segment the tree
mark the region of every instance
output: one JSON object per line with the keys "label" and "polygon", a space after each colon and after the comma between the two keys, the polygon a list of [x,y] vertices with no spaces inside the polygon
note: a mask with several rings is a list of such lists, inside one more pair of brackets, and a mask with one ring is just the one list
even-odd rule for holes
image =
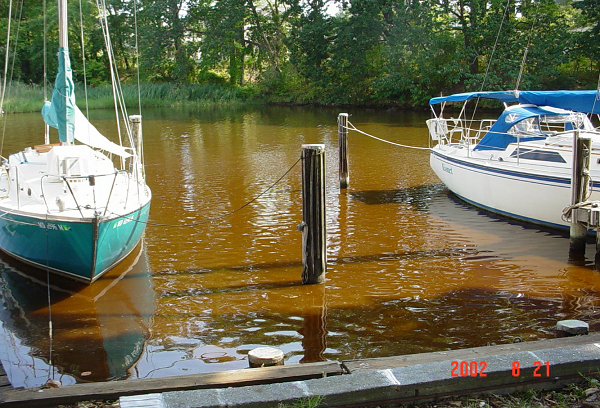
{"label": "tree", "polygon": [[468,68],[462,61],[462,39],[450,26],[451,17],[435,4],[414,0],[395,4],[394,16],[388,36],[384,53],[385,63],[383,72],[374,82],[375,99],[381,103],[394,103],[404,106],[424,105],[430,97],[441,92],[447,93],[459,90]]}
{"label": "tree", "polygon": [[245,38],[245,26],[249,11],[245,6],[246,0],[217,0],[213,2],[206,0],[200,0],[190,10],[190,14],[194,20],[198,21],[202,29],[196,32],[202,36],[199,49],[200,53],[200,65],[205,69],[218,68],[225,62],[231,84],[243,84],[247,46]]}
{"label": "tree", "polygon": [[580,10],[581,18],[577,32],[576,39],[577,48],[574,53],[581,59],[588,62],[589,71],[591,71],[597,75],[598,63],[600,60],[600,0],[583,0],[574,2],[575,7]]}
{"label": "tree", "polygon": [[198,48],[195,38],[192,23],[192,17],[188,10],[189,4],[184,0],[141,0],[138,13],[140,24],[139,32],[140,36],[140,45],[143,54],[141,71],[145,73],[147,79],[155,81],[174,81],[178,83],[189,82],[193,78],[195,65],[193,58]]}
{"label": "tree", "polygon": [[371,102],[373,81],[383,72],[384,61],[383,52],[394,12],[392,0],[353,0],[349,6],[347,19],[339,21],[336,28],[336,34],[332,49],[332,55],[330,63],[331,71],[329,76],[330,84],[335,84],[335,88],[332,94],[337,102],[354,103],[364,103]]}
{"label": "tree", "polygon": [[309,0],[303,5],[297,4],[297,10],[299,11],[293,20],[293,24],[291,30],[291,34],[288,38],[287,44],[290,50],[290,62],[298,69],[299,73],[309,80],[313,83],[318,84],[322,78],[325,78],[326,62],[331,58],[332,50],[333,28],[332,19],[325,15],[325,9],[328,1],[320,0]]}

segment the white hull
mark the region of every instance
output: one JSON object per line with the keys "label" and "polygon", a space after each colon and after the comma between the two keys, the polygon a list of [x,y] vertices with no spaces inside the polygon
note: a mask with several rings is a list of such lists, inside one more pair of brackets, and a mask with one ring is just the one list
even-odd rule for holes
{"label": "white hull", "polygon": [[[600,134],[586,114],[600,114],[597,104],[598,91],[492,91],[468,92],[430,99],[434,118],[427,120],[431,146],[430,166],[442,182],[460,198],[489,211],[528,222],[558,228],[570,228],[573,205],[577,207],[597,205],[590,202],[600,200]],[[504,111],[495,119],[477,119],[467,104],[480,98],[504,104]],[[442,116],[446,103],[464,103],[458,118],[449,118]],[[576,191],[570,191],[574,170],[573,146],[578,152]],[[595,219],[582,219],[578,209],[575,221],[590,226],[597,225]]]}
{"label": "white hull", "polygon": [[[488,152],[476,152],[472,148],[444,145],[438,145],[431,149],[430,166],[444,184],[459,197],[477,206],[492,212],[524,221],[559,228],[569,228],[569,223],[562,219],[563,209],[571,204],[571,172],[572,162],[570,148],[561,153],[567,163],[552,163],[551,165],[537,161],[521,159],[517,163],[516,159],[505,156],[502,161],[498,161],[498,153],[494,153],[495,158]],[[600,182],[599,155],[593,154],[591,174],[593,179]],[[590,200],[600,200],[600,184],[594,184]]]}

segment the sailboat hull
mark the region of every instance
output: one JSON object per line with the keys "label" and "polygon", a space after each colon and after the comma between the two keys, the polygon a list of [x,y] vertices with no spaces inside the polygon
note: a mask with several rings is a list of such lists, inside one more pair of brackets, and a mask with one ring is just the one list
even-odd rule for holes
{"label": "sailboat hull", "polygon": [[94,218],[72,220],[60,217],[11,212],[0,207],[0,250],[17,259],[34,266],[84,282],[91,283],[127,256],[139,242],[144,232],[149,213],[149,202],[137,210],[122,216],[108,219]]}

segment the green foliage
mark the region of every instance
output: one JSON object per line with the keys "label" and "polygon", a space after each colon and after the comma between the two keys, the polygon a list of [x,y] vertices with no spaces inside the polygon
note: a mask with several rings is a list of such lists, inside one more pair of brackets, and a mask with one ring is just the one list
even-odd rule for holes
{"label": "green foliage", "polygon": [[306,86],[306,81],[303,76],[299,74],[291,64],[286,64],[279,70],[272,70],[264,72],[258,87],[260,94],[270,102],[281,103],[309,103],[315,98],[310,94],[310,88]]}
{"label": "green foliage", "polygon": [[[218,104],[246,103],[256,97],[256,92],[250,87],[245,88],[233,87],[226,84],[213,83],[180,85],[165,83],[146,83],[141,85],[140,94],[142,106],[207,105]],[[42,87],[37,85],[28,85],[14,81],[7,93],[3,108],[5,112],[25,112],[40,111],[44,100]],[[78,106],[84,111],[88,109],[112,108],[114,104],[111,85],[105,84],[88,88],[86,100],[82,84],[76,84],[76,98]],[[138,103],[138,90],[136,85],[130,84],[124,84],[122,88],[125,102],[128,107],[136,107]]]}
{"label": "green foliage", "polygon": [[[138,58],[134,33],[138,22],[140,74],[147,87],[146,104],[160,104],[161,98],[172,103],[206,100],[225,102],[256,98],[268,102],[291,103],[393,105],[404,107],[423,107],[431,96],[469,90],[587,88],[596,87],[600,57],[600,4],[599,0],[514,2],[502,0],[271,0],[107,0],[106,16],[117,61],[118,75],[125,83],[135,78]],[[78,2],[69,2],[70,49],[75,81],[99,90],[110,81],[110,70],[95,2],[83,0],[81,22]],[[38,1],[13,5],[11,39],[19,41],[9,59],[9,77],[27,84],[42,84],[44,76],[44,22],[42,6]],[[47,71],[50,83],[56,70],[56,4],[48,3],[46,14]],[[0,32],[6,32],[8,8],[6,2],[0,4]],[[0,66],[4,66],[5,44],[0,44]],[[339,12],[333,16],[328,10],[333,3],[339,5]]]}
{"label": "green foliage", "polygon": [[578,49],[577,50],[579,54],[584,55],[591,60],[596,62],[600,60],[600,1],[596,0],[584,0],[580,1],[574,2],[575,7],[581,11],[581,19],[580,21],[582,28],[575,37],[577,42]]}

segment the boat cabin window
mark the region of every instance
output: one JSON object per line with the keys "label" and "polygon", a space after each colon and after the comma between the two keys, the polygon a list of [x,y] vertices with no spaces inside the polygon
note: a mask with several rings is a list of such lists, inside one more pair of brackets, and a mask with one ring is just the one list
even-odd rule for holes
{"label": "boat cabin window", "polygon": [[572,115],[550,116],[541,116],[531,117],[514,124],[512,128],[507,132],[512,135],[525,135],[546,136],[576,129],[590,130],[594,128],[587,116],[578,114],[570,114]]}
{"label": "boat cabin window", "polygon": [[81,161],[79,157],[66,157],[60,161],[60,174],[67,176],[80,176],[83,174],[82,169]]}
{"label": "boat cabin window", "polygon": [[513,133],[534,133],[538,134],[540,133],[538,124],[537,117],[532,117],[523,120],[515,124],[511,129]]}
{"label": "boat cabin window", "polygon": [[589,130],[593,130],[594,127],[590,120],[586,115],[573,113],[573,114],[565,116],[547,116],[543,118],[543,129],[547,132],[560,132],[571,131],[575,129]]}
{"label": "boat cabin window", "polygon": [[539,121],[539,117],[530,117],[514,124],[508,131],[509,134],[514,136],[518,135],[522,137],[525,136],[539,136],[543,134],[540,128]]}
{"label": "boat cabin window", "polygon": [[75,146],[57,146],[52,148],[48,153],[48,174],[56,176],[77,177],[86,175],[90,173],[90,164],[93,151],[89,147],[81,145]]}
{"label": "boat cabin window", "polygon": [[561,155],[559,152],[555,151],[531,150],[533,149],[519,148],[521,149],[516,149],[511,153],[510,157],[541,161],[545,161],[559,163],[566,163],[565,159]]}

